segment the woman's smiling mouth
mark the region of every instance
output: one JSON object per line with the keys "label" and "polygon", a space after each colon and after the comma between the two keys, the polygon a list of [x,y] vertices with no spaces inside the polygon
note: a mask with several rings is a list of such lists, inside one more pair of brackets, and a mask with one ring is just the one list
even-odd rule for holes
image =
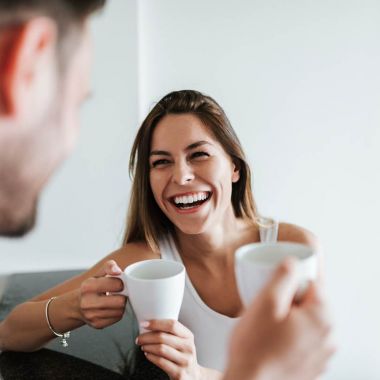
{"label": "woman's smiling mouth", "polygon": [[211,198],[212,194],[211,192],[205,192],[197,192],[187,193],[182,195],[178,195],[170,197],[170,201],[175,207],[178,211],[182,211],[189,210],[196,211],[199,207],[205,203]]}

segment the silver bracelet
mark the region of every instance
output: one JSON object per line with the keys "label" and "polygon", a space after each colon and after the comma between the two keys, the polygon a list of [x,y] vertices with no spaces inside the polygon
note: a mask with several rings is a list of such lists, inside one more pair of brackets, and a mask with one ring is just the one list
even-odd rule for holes
{"label": "silver bracelet", "polygon": [[55,336],[60,338],[60,342],[63,347],[68,347],[68,343],[67,340],[70,336],[70,331],[68,331],[64,333],[61,334],[56,332],[53,328],[50,322],[48,312],[49,306],[52,301],[58,297],[51,297],[47,302],[45,308],[45,313],[46,321],[50,330]]}

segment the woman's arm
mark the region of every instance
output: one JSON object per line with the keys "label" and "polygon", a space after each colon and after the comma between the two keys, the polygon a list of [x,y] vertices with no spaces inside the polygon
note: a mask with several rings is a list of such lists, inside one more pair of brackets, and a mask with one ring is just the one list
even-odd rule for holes
{"label": "woman's arm", "polygon": [[48,327],[45,315],[46,304],[51,297],[57,297],[50,303],[48,311],[50,323],[56,332],[61,333],[73,330],[87,323],[96,328],[103,328],[116,322],[122,318],[126,300],[124,296],[118,295],[107,296],[105,292],[116,292],[122,290],[122,281],[116,278],[104,277],[108,274],[114,275],[120,273],[121,269],[134,262],[149,258],[157,258],[141,244],[131,244],[111,254],[84,273],[69,280],[14,308],[4,321],[0,323],[0,351],[33,351],[40,348],[55,337]]}
{"label": "woman's arm", "polygon": [[[14,351],[32,351],[36,350],[45,344],[54,337],[47,324],[45,316],[45,305],[47,301],[40,301],[38,302],[26,302],[15,307],[5,320],[0,323],[0,350],[3,351],[9,350]],[[57,332],[65,332],[80,327],[83,323],[74,315],[73,293],[68,293],[56,299],[49,307],[49,314],[52,325]],[[58,312],[59,318],[55,317]],[[53,323],[58,323],[56,327]]]}

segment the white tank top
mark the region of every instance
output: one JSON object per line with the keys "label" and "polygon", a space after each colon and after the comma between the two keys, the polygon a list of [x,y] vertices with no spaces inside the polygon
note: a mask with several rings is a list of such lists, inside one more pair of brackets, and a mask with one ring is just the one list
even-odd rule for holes
{"label": "white tank top", "polygon": [[[179,318],[179,321],[185,326],[191,330],[194,336],[198,362],[201,366],[218,370],[223,372],[227,363],[227,357],[229,337],[232,330],[240,318],[232,318],[214,311],[202,301],[186,273],[184,296]],[[182,260],[171,235],[160,241],[159,247],[162,259],[178,261],[182,263]],[[260,242],[277,241],[278,222],[268,227],[264,226],[260,227]]]}

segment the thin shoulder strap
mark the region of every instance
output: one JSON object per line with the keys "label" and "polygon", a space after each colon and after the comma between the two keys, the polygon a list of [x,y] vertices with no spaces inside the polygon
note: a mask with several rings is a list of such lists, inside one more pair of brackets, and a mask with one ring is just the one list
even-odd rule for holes
{"label": "thin shoulder strap", "polygon": [[160,239],[159,246],[161,257],[163,259],[177,261],[173,250],[173,243],[174,245],[173,239],[170,234]]}
{"label": "thin shoulder strap", "polygon": [[260,217],[258,220],[259,225],[260,239],[261,242],[277,242],[278,236],[278,228],[279,222],[271,218]]}

